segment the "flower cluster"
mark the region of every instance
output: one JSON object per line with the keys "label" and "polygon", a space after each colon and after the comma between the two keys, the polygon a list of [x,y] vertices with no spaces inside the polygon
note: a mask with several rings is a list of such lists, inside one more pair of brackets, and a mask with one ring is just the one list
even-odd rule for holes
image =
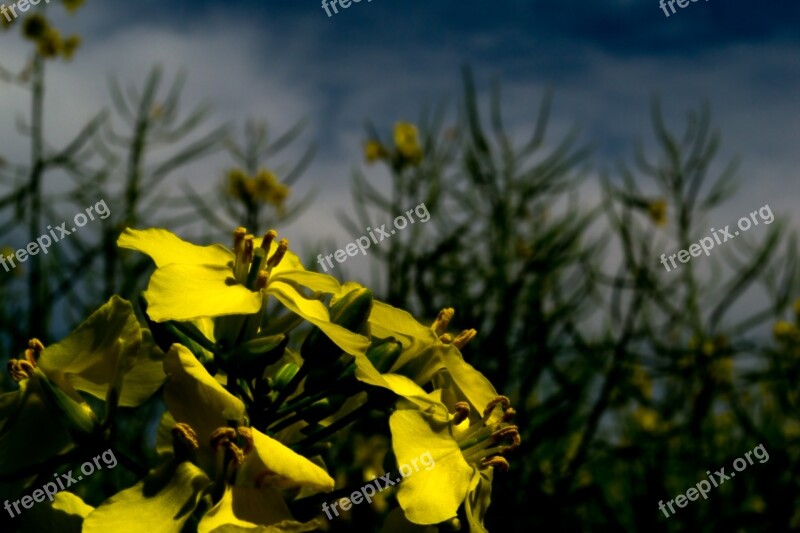
{"label": "flower cluster", "polygon": [[227,191],[229,196],[240,201],[249,206],[260,203],[272,205],[280,211],[283,211],[285,202],[289,195],[290,191],[289,187],[279,182],[277,176],[271,171],[264,169],[259,170],[255,176],[250,177],[242,169],[232,169],[227,176]]}
{"label": "flower cluster", "polygon": [[[70,60],[81,43],[81,38],[77,35],[71,35],[67,37],[63,37],[58,29],[53,26],[41,12],[34,12],[26,16],[22,24],[22,35],[36,45],[38,55],[46,59],[61,57],[66,60]],[[82,6],[85,0],[64,0],[63,4],[69,13],[73,13]],[[10,24],[7,19],[0,17],[0,22],[7,28]]]}
{"label": "flower cluster", "polygon": [[365,158],[368,163],[372,163],[383,160],[390,161],[393,165],[399,169],[409,166],[417,166],[422,162],[424,153],[419,140],[419,134],[416,126],[412,124],[404,122],[398,122],[394,128],[394,149],[390,150],[383,145],[381,141],[374,138],[367,141],[365,145]]}
{"label": "flower cluster", "polygon": [[[360,419],[383,417],[397,466],[429,454],[435,467],[418,472],[396,488],[399,505],[390,519],[401,526],[467,523],[469,531],[482,531],[494,470],[509,468],[505,454],[519,446],[520,440],[509,398],[498,394],[488,380],[464,360],[460,350],[477,334],[475,330],[447,333],[454,309],[443,309],[431,326],[421,324],[407,312],[374,299],[370,290],[354,282],[342,284],[329,275],[308,271],[273,229],[258,239],[240,227],[234,233],[232,247],[193,245],[162,229],[124,230],[118,246],[147,254],[157,266],[143,295],[150,329],[140,328],[130,304],[116,296],[62,342],[47,348],[34,339],[24,357],[9,364],[10,373],[20,384],[20,391],[0,397],[0,410],[23,409],[0,434],[0,477],[19,468],[18,456],[37,461],[90,441],[107,441],[117,406],[137,406],[160,389],[167,409],[160,423],[157,446],[161,464],[137,484],[114,495],[96,508],[76,504],[74,495],[60,495],[55,503],[70,516],[82,517],[84,531],[128,531],[135,521],[137,531],[309,531],[322,526],[319,504],[337,485],[329,471],[336,458],[328,456],[332,439],[344,444],[341,430]],[[24,432],[45,415],[63,422],[44,426],[46,440],[35,453],[22,453]],[[77,391],[106,400],[106,413],[101,421]]]}

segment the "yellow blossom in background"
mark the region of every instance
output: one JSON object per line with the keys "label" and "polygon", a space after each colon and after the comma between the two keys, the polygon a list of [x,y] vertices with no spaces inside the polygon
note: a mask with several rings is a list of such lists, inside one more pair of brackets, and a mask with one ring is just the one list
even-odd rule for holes
{"label": "yellow blossom in background", "polygon": [[289,194],[290,190],[287,186],[279,182],[277,176],[272,172],[262,168],[253,179],[253,194],[256,199],[273,205],[279,210],[283,209],[285,201]]}
{"label": "yellow blossom in background", "polygon": [[783,341],[788,340],[797,335],[797,327],[793,324],[786,321],[777,321],[773,327],[773,334],[776,340]]}
{"label": "yellow blossom in background", "polygon": [[266,203],[273,205],[281,213],[285,206],[285,202],[290,193],[290,188],[280,182],[274,173],[263,168],[253,177],[248,176],[244,170],[236,168],[229,171],[228,176],[228,187],[227,191],[230,196],[247,204]]}
{"label": "yellow blossom in background", "polygon": [[66,39],[63,43],[62,50],[62,55],[65,59],[69,60],[73,58],[74,53],[81,44],[81,38],[76,35],[72,35]]}
{"label": "yellow blossom in background", "polygon": [[369,140],[365,145],[364,151],[367,163],[373,163],[388,157],[388,152],[384,146],[377,140]]}
{"label": "yellow blossom in background", "polygon": [[404,122],[399,122],[395,125],[394,134],[394,140],[397,151],[401,156],[413,164],[419,163],[423,157],[422,149],[419,143],[419,137],[417,127],[412,124]]}
{"label": "yellow blossom in background", "polygon": [[655,410],[644,407],[639,407],[634,411],[633,416],[635,423],[642,429],[647,432],[655,432],[659,426],[659,415]]}
{"label": "yellow blossom in background", "polygon": [[647,207],[648,213],[653,222],[658,226],[664,226],[667,222],[667,202],[663,199],[658,199],[649,203]]}
{"label": "yellow blossom in background", "polygon": [[85,2],[85,0],[63,0],[63,3],[68,12],[73,13],[82,6]]}
{"label": "yellow blossom in background", "polygon": [[63,47],[63,42],[60,33],[56,28],[48,27],[41,35],[37,42],[37,51],[42,57],[49,58],[56,57]]}

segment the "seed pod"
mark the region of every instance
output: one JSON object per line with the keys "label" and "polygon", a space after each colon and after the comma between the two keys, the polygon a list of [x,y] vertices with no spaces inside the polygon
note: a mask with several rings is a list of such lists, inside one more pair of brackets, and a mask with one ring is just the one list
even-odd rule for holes
{"label": "seed pod", "polygon": [[346,397],[342,395],[332,395],[331,397],[325,398],[313,403],[304,410],[303,411],[303,420],[304,420],[310,423],[316,423],[332,415],[338,411],[344,403],[346,399]]}
{"label": "seed pod", "polygon": [[267,366],[276,362],[281,358],[288,343],[288,337],[284,333],[270,336],[252,339],[238,346],[233,350],[219,357],[220,366],[224,369],[232,370],[241,375],[256,378],[262,377],[264,371]]}
{"label": "seed pod", "polygon": [[275,375],[273,379],[273,388],[280,391],[284,389],[292,380],[299,370],[299,366],[297,364],[290,362],[282,366]]}

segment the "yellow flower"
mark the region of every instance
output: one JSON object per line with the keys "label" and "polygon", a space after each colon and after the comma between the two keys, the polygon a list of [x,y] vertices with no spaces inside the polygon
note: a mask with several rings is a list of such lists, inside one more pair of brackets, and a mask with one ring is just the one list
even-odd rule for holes
{"label": "yellow flower", "polygon": [[798,330],[797,326],[786,321],[779,321],[774,324],[773,330],[773,334],[776,340],[782,341],[786,341],[797,336]]}
{"label": "yellow flower", "polygon": [[74,53],[81,44],[81,38],[76,35],[72,35],[65,40],[62,47],[62,55],[66,60],[71,60],[74,55]]}
{"label": "yellow flower", "polygon": [[49,58],[56,57],[62,50],[64,45],[59,30],[48,26],[37,41],[37,50],[40,55],[45,58]]}
{"label": "yellow flower", "polygon": [[634,420],[640,428],[647,432],[653,432],[657,430],[659,426],[659,415],[655,410],[644,407],[638,407],[633,414]]}
{"label": "yellow flower", "polygon": [[665,199],[658,199],[649,203],[647,207],[648,213],[653,222],[658,226],[664,226],[667,222],[667,204]]}
{"label": "yellow flower", "polygon": [[392,442],[398,464],[407,464],[426,453],[432,455],[434,468],[418,471],[404,480],[399,487],[397,498],[407,517],[413,523],[424,525],[440,523],[456,516],[459,507],[463,503],[473,531],[483,531],[482,518],[488,506],[492,469],[496,467],[506,470],[509,464],[501,455],[519,446],[520,440],[517,427],[508,423],[514,413],[506,397],[497,397],[485,407],[482,417],[470,417],[470,409],[465,402],[456,403],[455,414],[443,417],[440,410],[427,411],[398,409],[389,418]]}
{"label": "yellow flower", "polygon": [[[79,391],[109,402],[107,411],[117,406],[137,407],[150,397],[163,383],[162,353],[155,344],[149,331],[141,328],[130,303],[115,295],[63,340],[46,348],[38,340],[32,339],[23,359],[9,361],[9,370],[21,389],[0,396],[0,420],[4,421],[0,438],[0,475],[57,455],[70,446],[70,439],[65,430],[69,430],[73,438],[90,435],[96,428],[96,418]],[[38,435],[35,439],[19,437],[27,433]]]}
{"label": "yellow flower", "polygon": [[377,140],[369,140],[365,145],[365,158],[368,163],[373,163],[380,160],[387,158],[389,154],[385,147]]}
{"label": "yellow flower", "polygon": [[285,238],[276,244],[276,231],[268,232],[257,249],[252,236],[247,236],[245,228],[238,228],[235,235],[233,252],[222,245],[198,246],[182,240],[167,230],[160,229],[136,230],[127,228],[117,241],[120,247],[138,251],[150,256],[157,265],[144,296],[148,304],[147,313],[154,322],[187,321],[231,315],[253,315],[264,312],[268,296],[272,296],[287,309],[318,327],[346,353],[363,355],[369,345],[366,338],[331,322],[328,310],[321,301],[308,297],[303,288],[322,294],[339,294],[341,286],[336,279],[328,275],[307,271],[297,256],[288,250],[288,242]]}
{"label": "yellow flower", "polygon": [[63,3],[68,12],[73,13],[82,6],[85,2],[85,0],[63,0]]}
{"label": "yellow flower", "polygon": [[[330,492],[334,487],[334,481],[323,469],[272,438],[246,425],[244,404],[239,399],[229,393],[205,369],[188,349],[176,343],[164,358],[164,370],[170,378],[163,394],[169,412],[177,423],[172,430],[176,456],[134,487],[121,492],[102,504],[85,519],[83,532],[130,531],[130,524],[135,521],[137,531],[180,532],[196,506],[202,502],[211,507],[198,524],[197,530],[202,533],[227,529],[250,529],[267,530],[271,525],[291,527],[293,531],[307,531],[314,522],[303,524],[294,521],[278,489],[305,488],[314,492]],[[200,495],[207,492],[214,480],[220,490],[212,501],[207,501]]]}
{"label": "yellow flower", "polygon": [[632,384],[636,387],[645,398],[652,398],[652,382],[648,373],[644,367],[637,365],[633,371],[631,379]]}
{"label": "yellow flower", "polygon": [[394,134],[394,140],[397,151],[406,160],[413,164],[418,164],[422,159],[423,154],[422,149],[419,143],[418,132],[417,128],[412,124],[404,122],[399,122],[395,125]]}
{"label": "yellow flower", "polygon": [[253,195],[256,199],[266,203],[270,203],[280,210],[284,208],[284,203],[289,194],[290,190],[287,186],[279,182],[276,176],[273,172],[263,169],[261,169],[253,179]]}

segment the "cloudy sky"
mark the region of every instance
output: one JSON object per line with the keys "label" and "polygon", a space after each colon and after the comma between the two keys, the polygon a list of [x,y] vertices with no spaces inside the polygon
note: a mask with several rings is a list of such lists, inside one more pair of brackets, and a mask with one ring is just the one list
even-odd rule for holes
{"label": "cloudy sky", "polygon": [[[89,0],[76,16],[68,16],[56,0],[44,9],[64,33],[79,32],[85,44],[71,64],[53,64],[49,70],[47,116],[50,139],[57,145],[68,140],[88,116],[110,103],[106,79],[114,74],[125,84],[141,84],[152,65],[163,64],[167,80],[183,68],[188,74],[185,105],[209,101],[216,107],[210,126],[228,121],[238,126],[250,116],[266,120],[274,131],[282,131],[302,118],[311,121],[303,141],[317,143],[319,152],[296,192],[317,189],[319,201],[312,210],[281,232],[307,246],[328,239],[341,245],[355,238],[338,225],[334,214],[350,209],[349,186],[352,170],[362,165],[361,147],[367,118],[387,131],[397,119],[415,120],[422,105],[459,97],[461,65],[471,64],[484,97],[492,80],[503,81],[508,121],[518,132],[530,125],[544,89],[554,89],[553,129],[557,133],[579,125],[587,142],[595,143],[598,167],[630,154],[636,140],[650,139],[649,101],[658,94],[671,126],[682,127],[686,112],[707,101],[722,136],[721,163],[735,155],[741,156],[740,193],[709,222],[723,225],[765,204],[800,226],[800,216],[792,209],[800,195],[798,181],[800,125],[800,4],[793,0],[699,0],[667,17],[654,0],[570,0],[435,1],[365,0],[328,17],[317,0],[136,0]],[[25,161],[27,145],[13,130],[14,117],[27,107],[23,92],[0,84],[0,155]],[[170,176],[168,185],[188,181],[207,191],[230,162],[222,153]],[[0,63],[13,70],[25,63],[29,48],[14,34],[0,34]],[[585,189],[590,203],[597,187],[590,177]],[[369,169],[377,182],[385,178],[378,169]]]}

